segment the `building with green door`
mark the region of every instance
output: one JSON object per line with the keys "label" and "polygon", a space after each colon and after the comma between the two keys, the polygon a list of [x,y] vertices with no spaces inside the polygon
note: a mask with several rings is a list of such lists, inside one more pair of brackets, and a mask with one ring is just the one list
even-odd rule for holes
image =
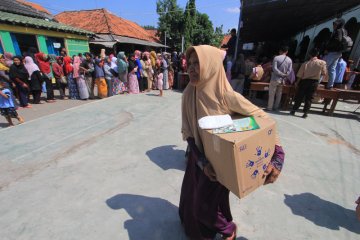
{"label": "building with green door", "polygon": [[54,54],[59,55],[61,49],[66,48],[69,56],[75,55],[89,51],[89,45],[88,38],[94,34],[88,31],[72,27],[58,22],[49,14],[40,11],[30,6],[14,0],[0,0],[0,53],[9,52],[15,55],[22,55],[30,49],[28,48],[34,48],[38,51],[48,54]]}

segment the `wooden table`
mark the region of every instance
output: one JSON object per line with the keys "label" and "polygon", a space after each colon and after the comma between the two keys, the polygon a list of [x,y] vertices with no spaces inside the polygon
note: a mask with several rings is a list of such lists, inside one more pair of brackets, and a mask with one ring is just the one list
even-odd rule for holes
{"label": "wooden table", "polygon": [[[360,91],[356,90],[351,90],[337,89],[338,93],[338,95],[336,99],[334,99],[332,104],[334,111],[335,109],[335,108],[339,99],[346,100],[358,100],[356,101],[360,102]],[[330,114],[331,115],[333,114],[333,110]]]}
{"label": "wooden table", "polygon": [[289,105],[292,101],[295,96],[296,91],[295,86],[291,85],[284,85],[282,89],[282,93],[284,96],[283,109],[288,111]]}
{"label": "wooden table", "polygon": [[[286,100],[283,101],[283,107],[285,110],[288,109],[290,103],[292,99],[295,95],[295,87],[291,85],[283,85],[282,90],[283,95],[285,95],[285,96],[281,98]],[[251,82],[250,88],[250,92],[249,97],[250,99],[254,98],[256,92],[259,91],[268,91],[269,89],[269,83],[261,82]]]}
{"label": "wooden table", "polygon": [[[332,89],[318,88],[316,92],[316,95],[320,97],[325,99],[324,102],[323,112],[324,114],[327,110],[328,111],[328,115],[333,115],[339,95],[339,91],[336,89]],[[328,104],[332,101],[330,100],[333,100],[331,106],[329,110],[327,108]]]}
{"label": "wooden table", "polygon": [[[330,89],[326,89],[320,85],[315,93],[318,97],[326,99],[324,101],[323,113],[327,113],[329,115],[333,115],[338,101],[339,99],[348,100],[355,100],[360,101],[360,91],[355,90],[335,89],[337,88]],[[284,97],[283,107],[285,110],[288,109],[289,105],[292,101],[295,95],[296,91],[295,86],[289,85],[284,85],[282,89]],[[269,91],[269,83],[259,82],[252,82],[250,86],[250,93],[249,97],[250,99],[254,97],[257,91]],[[326,107],[331,103],[330,110]]]}
{"label": "wooden table", "polygon": [[257,91],[268,91],[269,89],[269,83],[261,82],[251,82],[249,96],[250,99],[252,99]]}

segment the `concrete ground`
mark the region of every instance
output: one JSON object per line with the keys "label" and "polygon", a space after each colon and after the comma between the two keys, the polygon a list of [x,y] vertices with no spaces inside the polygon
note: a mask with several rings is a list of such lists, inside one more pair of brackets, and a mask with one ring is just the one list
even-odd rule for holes
{"label": "concrete ground", "polygon": [[[156,97],[153,93],[138,95],[123,95],[89,103],[45,116],[41,116],[16,127],[0,129],[1,140],[0,159],[0,238],[5,240],[40,239],[78,239],[96,240],[103,239],[186,239],[177,215],[180,189],[185,167],[184,152],[186,145],[181,138],[180,130],[181,118],[180,113],[181,93],[166,91],[164,98]],[[278,181],[274,184],[262,187],[242,200],[231,194],[231,206],[234,219],[238,226],[238,239],[345,239],[360,239],[360,223],[355,216],[355,201],[360,194],[360,132],[359,115],[338,111],[334,117],[328,117],[317,113],[319,108],[305,120],[280,112],[271,115],[276,119],[286,154],[286,164]],[[337,109],[350,111],[356,108],[355,104],[340,103]]]}

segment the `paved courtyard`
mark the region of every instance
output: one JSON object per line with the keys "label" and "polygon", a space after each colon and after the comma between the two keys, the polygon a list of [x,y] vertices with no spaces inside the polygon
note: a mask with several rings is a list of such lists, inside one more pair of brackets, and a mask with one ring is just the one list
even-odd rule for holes
{"label": "paved courtyard", "polygon": [[[156,97],[153,93],[138,95],[122,95],[102,100],[89,102],[74,101],[36,106],[38,114],[32,108],[18,111],[30,121],[16,127],[0,129],[1,141],[0,158],[0,238],[5,240],[42,239],[64,240],[75,239],[99,240],[128,239],[186,239],[177,215],[180,189],[185,167],[184,151],[187,145],[182,141],[180,132],[181,118],[180,111],[181,93],[166,91],[164,98]],[[339,103],[338,109],[347,111],[337,111],[334,118],[315,113],[306,120],[280,112],[272,115],[277,121],[281,138],[286,154],[286,164],[278,181],[274,184],[265,186],[240,201],[231,194],[231,206],[234,220],[238,226],[238,239],[292,239],[360,239],[360,225],[355,216],[355,201],[360,194],[360,133],[359,114],[348,113],[357,108],[356,104]],[[4,127],[5,120],[1,119],[0,126]]]}

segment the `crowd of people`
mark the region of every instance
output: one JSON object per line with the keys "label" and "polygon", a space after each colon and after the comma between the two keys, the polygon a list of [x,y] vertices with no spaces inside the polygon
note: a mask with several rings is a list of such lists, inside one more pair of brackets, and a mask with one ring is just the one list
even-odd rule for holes
{"label": "crowd of people", "polygon": [[0,54],[0,84],[1,89],[0,102],[1,113],[12,127],[12,118],[17,118],[20,123],[24,122],[23,118],[19,116],[16,110],[20,108],[31,108],[30,99],[33,104],[42,104],[41,93],[47,94],[45,102],[52,103],[56,101],[54,91],[59,91],[59,99],[84,100],[98,98],[104,98],[126,93],[133,94],[148,92],[152,90],[159,90],[158,96],[163,96],[163,90],[173,89],[179,71],[186,72],[186,60],[184,54],[171,53],[141,52],[137,50],[128,57],[122,52],[106,55],[104,48],[97,57],[88,52],[72,56],[68,56],[65,48],[61,49],[59,56],[39,52],[31,47],[23,56],[14,56],[10,53]]}
{"label": "crowd of people", "polygon": [[227,59],[224,64],[228,79],[234,90],[244,95],[248,95],[251,82],[265,82],[269,83],[269,92],[267,108],[268,111],[278,110],[280,106],[282,94],[283,85],[295,85],[297,90],[294,107],[291,112],[292,116],[297,111],[304,99],[305,102],[303,118],[306,118],[316,91],[320,83],[326,89],[338,88],[351,90],[355,89],[359,90],[360,82],[360,72],[359,67],[350,59],[345,60],[351,43],[346,42],[348,38],[343,19],[337,19],[333,24],[334,30],[331,38],[327,41],[326,48],[322,50],[315,48],[311,49],[308,54],[309,60],[301,64],[298,58],[294,63],[288,55],[289,47],[283,45],[280,49],[279,54],[270,58],[266,57],[260,58],[253,56],[249,56],[245,57],[243,53],[239,53],[235,62],[233,62],[234,50],[234,46],[233,42],[236,37],[236,32],[234,28],[232,32],[232,36],[228,44],[223,47],[228,47]]}

